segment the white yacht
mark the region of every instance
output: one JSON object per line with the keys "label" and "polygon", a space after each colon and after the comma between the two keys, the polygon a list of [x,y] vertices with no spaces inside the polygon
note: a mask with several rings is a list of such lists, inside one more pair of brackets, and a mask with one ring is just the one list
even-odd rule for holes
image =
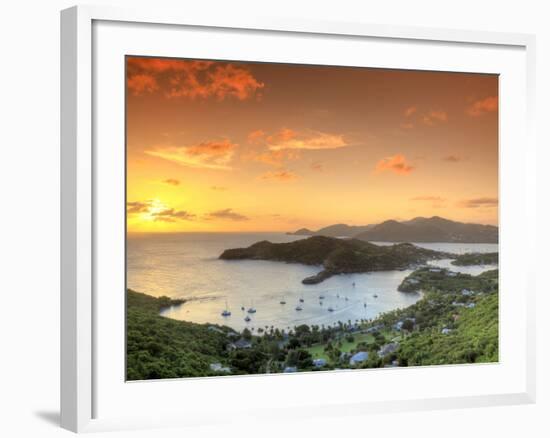
{"label": "white yacht", "polygon": [[251,304],[251,307],[246,311],[250,314],[256,313],[256,309],[253,306],[253,301]]}

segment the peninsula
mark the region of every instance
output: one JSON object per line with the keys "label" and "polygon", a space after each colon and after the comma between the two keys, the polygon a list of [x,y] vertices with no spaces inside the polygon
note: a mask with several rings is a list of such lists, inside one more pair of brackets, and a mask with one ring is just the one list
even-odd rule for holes
{"label": "peninsula", "polygon": [[423,264],[430,260],[456,258],[455,254],[421,248],[409,243],[403,243],[386,246],[382,246],[355,239],[341,239],[323,236],[313,236],[305,239],[287,243],[272,243],[268,241],[260,241],[246,248],[226,249],[219,258],[225,260],[266,260],[322,266],[322,270],[317,274],[302,280],[303,284],[317,284],[334,275],[378,271],[405,269],[414,265]]}

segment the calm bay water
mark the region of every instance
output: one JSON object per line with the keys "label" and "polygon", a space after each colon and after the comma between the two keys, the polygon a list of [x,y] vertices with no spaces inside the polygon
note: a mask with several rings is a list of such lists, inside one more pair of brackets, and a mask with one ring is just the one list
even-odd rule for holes
{"label": "calm bay water", "polygon": [[[224,324],[236,329],[272,326],[282,329],[300,324],[330,325],[340,321],[345,322],[371,318],[383,312],[408,306],[420,299],[420,294],[398,292],[397,287],[410,270],[334,276],[317,285],[302,285],[301,280],[318,272],[320,267],[265,261],[234,261],[218,260],[219,255],[227,248],[245,247],[263,239],[278,243],[294,241],[304,237],[286,235],[282,233],[179,233],[175,234],[131,234],[128,238],[128,288],[151,295],[190,299],[183,305],[164,310],[163,314],[168,317],[201,323]],[[417,244],[423,247],[456,253],[475,252],[493,252],[498,250],[498,244]],[[450,260],[440,260],[432,264],[475,275],[493,267],[478,266],[470,267],[457,267],[450,265]],[[240,309],[252,306],[258,309],[249,322],[245,322],[246,312]],[[228,317],[220,316],[226,304],[232,314]],[[294,310],[299,303],[303,311]],[[284,299],[286,305],[279,304]],[[330,306],[334,312],[327,311]]]}

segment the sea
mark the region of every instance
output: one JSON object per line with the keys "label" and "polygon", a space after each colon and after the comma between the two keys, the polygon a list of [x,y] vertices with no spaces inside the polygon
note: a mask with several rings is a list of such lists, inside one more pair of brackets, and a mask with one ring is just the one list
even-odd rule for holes
{"label": "sea", "polygon": [[[245,247],[262,240],[278,243],[294,241],[305,237],[276,233],[138,233],[127,235],[127,288],[154,296],[166,296],[188,300],[184,304],[165,309],[162,313],[166,317],[194,322],[225,325],[239,331],[247,327],[252,331],[271,327],[288,330],[300,324],[327,326],[343,323],[354,323],[373,318],[382,313],[411,305],[421,298],[421,293],[398,292],[397,287],[412,270],[388,271],[334,276],[317,285],[302,285],[301,280],[320,271],[322,267],[267,261],[245,260],[220,260],[219,256],[225,249]],[[421,247],[460,254],[471,252],[497,252],[499,244],[417,243]],[[494,266],[473,266],[461,267],[450,265],[451,260],[437,260],[430,264],[474,275],[496,267]],[[226,309],[230,312],[231,316],[221,316]],[[248,313],[249,308],[254,308],[256,313]],[[381,246],[389,243],[372,242]]]}

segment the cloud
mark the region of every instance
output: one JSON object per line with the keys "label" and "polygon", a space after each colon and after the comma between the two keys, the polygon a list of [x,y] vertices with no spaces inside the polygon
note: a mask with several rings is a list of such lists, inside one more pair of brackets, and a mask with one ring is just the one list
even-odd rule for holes
{"label": "cloud", "polygon": [[[348,144],[342,135],[332,134],[316,131],[299,132],[288,128],[283,128],[273,134],[269,134],[261,130],[251,131],[248,136],[248,143],[255,146],[241,155],[241,159],[247,161],[253,161],[263,163],[278,168],[282,168],[286,162],[299,159],[303,150],[323,150],[340,148],[348,146]],[[276,177],[275,174],[268,173],[265,178]]]}
{"label": "cloud", "polygon": [[443,157],[442,160],[445,161],[454,163],[462,161],[462,158],[456,155],[450,155]]}
{"label": "cloud", "polygon": [[226,170],[232,169],[229,164],[238,145],[233,143],[226,139],[203,142],[198,144],[186,146],[163,146],[157,147],[152,150],[145,150],[146,154],[168,160],[187,167]]}
{"label": "cloud", "polygon": [[172,59],[135,57],[130,57],[127,61],[128,88],[136,95],[151,93],[162,90],[167,98],[178,98],[201,99],[214,98],[221,101],[227,98],[233,98],[242,101],[254,97],[265,85],[255,78],[247,67],[238,64],[219,61],[196,61]]}
{"label": "cloud", "polygon": [[477,117],[490,112],[494,112],[498,110],[498,96],[491,96],[474,102],[467,108],[466,113],[473,117]]}
{"label": "cloud", "polygon": [[281,169],[276,171],[267,172],[261,175],[260,178],[266,180],[275,180],[283,182],[291,181],[296,179],[299,177],[293,172],[285,169]]}
{"label": "cloud", "polygon": [[147,71],[153,73],[162,73],[170,71],[184,71],[205,69],[213,65],[215,61],[194,60],[190,60],[167,58],[145,57],[129,57],[127,61],[127,67],[130,73],[134,73],[137,71]]}
{"label": "cloud", "polygon": [[170,178],[163,180],[163,183],[170,185],[177,186],[180,184],[180,181],[176,179]]}
{"label": "cloud", "polygon": [[171,222],[175,222],[179,220],[192,220],[197,216],[184,210],[177,210],[170,208],[169,209],[165,209],[157,211],[151,211],[149,212],[154,221]]}
{"label": "cloud", "polygon": [[276,143],[288,141],[293,139],[297,137],[298,133],[295,131],[291,129],[287,128],[283,128],[276,133],[267,137],[268,144],[269,143]]}
{"label": "cloud", "polygon": [[218,210],[210,213],[206,216],[209,218],[229,220],[236,221],[245,221],[250,219],[243,215],[236,212],[231,208],[226,209]]}
{"label": "cloud", "polygon": [[228,190],[227,187],[219,186],[210,186],[210,189],[216,191],[224,191]]}
{"label": "cloud", "polygon": [[252,131],[248,134],[247,140],[248,138],[248,143],[255,144],[259,143],[264,139],[265,135],[266,135],[264,131],[260,129]]}
{"label": "cloud", "polygon": [[409,118],[411,116],[415,113],[417,112],[417,108],[415,106],[411,106],[407,108],[406,108],[404,112],[405,117]]}
{"label": "cloud", "polygon": [[158,90],[159,86],[154,76],[147,74],[137,74],[128,78],[127,85],[128,89],[135,95],[139,95],[147,93],[151,93]]}
{"label": "cloud", "polygon": [[436,110],[438,111],[433,110],[428,113],[424,114],[422,120],[426,125],[431,126],[438,122],[447,122],[448,120],[448,116],[446,112],[444,111]]}
{"label": "cloud", "polygon": [[390,171],[401,175],[406,175],[410,173],[414,168],[412,165],[408,164],[405,157],[401,154],[396,154],[396,155],[384,158],[379,161],[376,165],[375,170],[378,172]]}
{"label": "cloud", "polygon": [[257,151],[253,150],[246,153],[242,155],[242,159],[248,161],[254,161],[273,166],[277,167],[281,166],[283,162],[291,160],[296,160],[300,158],[300,152],[295,150],[281,149],[283,150],[275,150]]}
{"label": "cloud", "polygon": [[482,197],[478,198],[463,200],[458,203],[459,207],[470,208],[478,208],[482,207],[489,208],[494,208],[498,206],[498,198],[490,197]]}
{"label": "cloud", "polygon": [[343,135],[326,133],[318,131],[311,131],[303,133],[299,133],[287,128],[283,128],[278,133],[266,137],[266,143],[268,148],[273,151],[289,149],[304,150],[322,150],[343,148],[349,145],[344,138]]}
{"label": "cloud", "polygon": [[151,205],[151,201],[139,202],[141,201],[134,201],[130,202],[127,202],[127,214],[130,214],[145,213],[149,211]]}
{"label": "cloud", "polygon": [[414,128],[414,124],[410,122],[406,122],[408,123],[403,123],[399,126],[403,129],[412,129]]}
{"label": "cloud", "polygon": [[178,220],[192,220],[197,216],[185,210],[176,210],[172,208],[167,208],[164,204],[157,200],[148,200],[146,201],[137,201],[127,202],[127,214],[142,214],[149,218],[150,220],[166,222],[174,222]]}

